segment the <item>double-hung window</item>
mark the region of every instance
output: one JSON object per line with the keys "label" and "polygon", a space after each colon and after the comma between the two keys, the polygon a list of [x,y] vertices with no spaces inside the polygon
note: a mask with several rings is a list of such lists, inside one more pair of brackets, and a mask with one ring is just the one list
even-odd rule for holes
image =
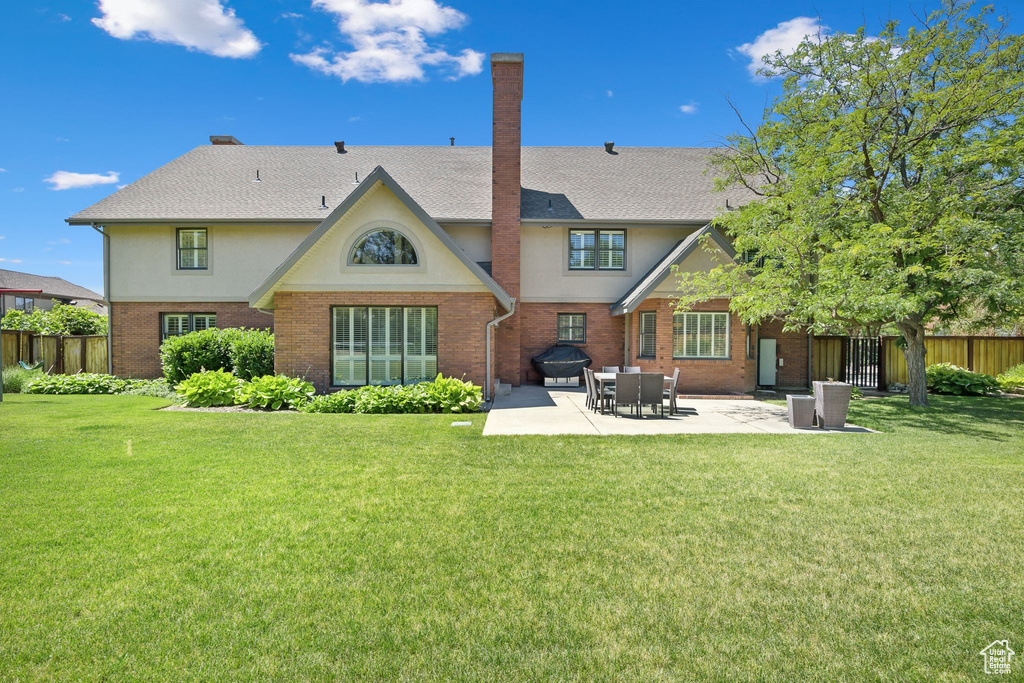
{"label": "double-hung window", "polygon": [[729,313],[723,312],[676,312],[673,317],[673,359],[693,358],[729,358]]}
{"label": "double-hung window", "polygon": [[563,343],[584,343],[586,340],[586,315],[579,313],[564,313],[557,316],[557,341]]}
{"label": "double-hung window", "polygon": [[639,313],[639,357],[648,358],[656,358],[656,322],[657,314],[653,311],[644,311]]}
{"label": "double-hung window", "polygon": [[178,228],[176,233],[177,249],[177,270],[204,270],[208,268],[209,262],[207,228]]}
{"label": "double-hung window", "polygon": [[438,332],[437,311],[435,307],[346,307],[332,308],[332,385],[339,386],[383,385],[404,383],[408,384],[435,379],[437,373],[437,338]]}
{"label": "double-hung window", "polygon": [[210,313],[164,313],[161,317],[162,338],[165,339],[169,337],[183,335],[190,332],[216,328],[216,314]]}
{"label": "double-hung window", "polygon": [[569,270],[625,270],[625,230],[569,230]]}

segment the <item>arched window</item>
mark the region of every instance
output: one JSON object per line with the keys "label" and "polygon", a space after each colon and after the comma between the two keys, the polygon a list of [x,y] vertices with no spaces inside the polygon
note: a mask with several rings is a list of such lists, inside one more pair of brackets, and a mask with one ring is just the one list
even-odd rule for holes
{"label": "arched window", "polygon": [[416,265],[419,261],[412,242],[396,230],[382,229],[368,233],[358,240],[352,250],[350,257],[350,264],[369,265]]}

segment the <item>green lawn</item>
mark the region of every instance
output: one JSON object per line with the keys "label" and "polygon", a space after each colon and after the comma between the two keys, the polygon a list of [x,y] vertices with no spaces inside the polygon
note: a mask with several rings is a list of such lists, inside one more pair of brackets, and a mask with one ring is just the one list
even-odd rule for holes
{"label": "green lawn", "polygon": [[[371,678],[519,680],[544,678],[959,679],[982,677],[981,649],[997,637],[1024,653],[1024,400],[934,398],[930,409],[911,411],[903,398],[854,402],[851,420],[884,431],[876,435],[756,435],[661,437],[481,437],[484,416],[474,415],[472,428],[452,428],[451,417],[158,412],[159,398],[7,396],[0,410],[0,677],[7,679],[304,679]],[[1013,678],[1024,672],[1024,655],[1017,655]]]}

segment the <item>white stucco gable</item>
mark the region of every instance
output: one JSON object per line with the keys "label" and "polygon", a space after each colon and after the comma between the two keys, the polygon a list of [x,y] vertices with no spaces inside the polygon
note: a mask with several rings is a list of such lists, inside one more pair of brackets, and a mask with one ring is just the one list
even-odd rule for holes
{"label": "white stucco gable", "polygon": [[[382,168],[378,168],[363,180],[359,189],[334,210],[250,296],[250,306],[272,310],[275,291],[432,291],[491,292],[508,310],[512,300],[452,239],[449,235],[412,200]],[[381,229],[397,231],[407,239],[417,251],[416,265],[362,265],[349,262],[353,247],[366,234]]]}

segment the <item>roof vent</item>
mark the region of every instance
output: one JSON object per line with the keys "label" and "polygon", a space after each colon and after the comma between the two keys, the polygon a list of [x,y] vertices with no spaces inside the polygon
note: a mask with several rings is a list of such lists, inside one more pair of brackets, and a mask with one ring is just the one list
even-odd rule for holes
{"label": "roof vent", "polygon": [[356,171],[355,174],[355,178],[352,184],[355,185],[359,185],[360,183],[358,176],[358,171]]}
{"label": "roof vent", "polygon": [[614,141],[606,141],[605,143],[604,141],[605,151],[610,154],[614,153]]}
{"label": "roof vent", "polygon": [[244,144],[233,136],[229,135],[212,135],[208,137],[212,145],[242,145]]}
{"label": "roof vent", "polygon": [[552,200],[550,198],[548,201],[547,211],[549,212],[553,212]]}
{"label": "roof vent", "polygon": [[345,145],[345,141],[335,141],[334,144],[338,153],[342,154],[346,153]]}
{"label": "roof vent", "polygon": [[252,182],[261,182],[260,173],[259,174],[259,169],[256,169],[256,173],[255,177]]}
{"label": "roof vent", "polygon": [[450,137],[450,146],[454,147],[455,145],[455,137]]}
{"label": "roof vent", "polygon": [[326,209],[328,208],[326,204],[326,197],[322,195],[321,200],[321,205],[318,207],[321,209]]}

